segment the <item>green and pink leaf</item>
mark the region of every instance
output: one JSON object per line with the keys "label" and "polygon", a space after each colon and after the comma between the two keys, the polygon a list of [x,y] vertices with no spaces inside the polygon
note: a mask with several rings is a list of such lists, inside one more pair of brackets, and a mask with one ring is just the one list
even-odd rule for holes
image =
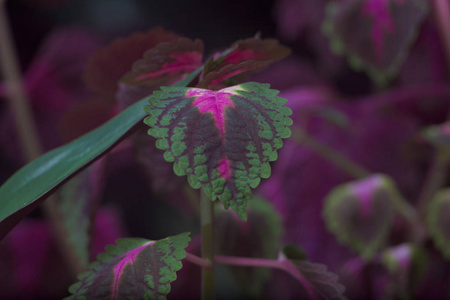
{"label": "green and pink leaf", "polygon": [[283,146],[282,138],[290,137],[289,127],[293,122],[288,116],[293,112],[283,105],[288,101],[276,96],[278,91],[270,90],[268,85],[253,83],[246,83],[217,91],[194,88],[172,88],[164,87],[149,98],[149,105],[144,108],[149,115],[144,122],[151,127],[149,134],[157,138],[156,146],[161,150],[165,150],[164,157],[168,162],[174,162],[174,171],[178,176],[187,175],[191,186],[197,189],[202,187],[213,202],[218,197],[227,209],[230,205],[242,220],[246,220],[246,210],[247,202],[252,196],[251,188],[257,188],[261,178],[267,178],[271,175],[269,161],[277,160],[277,150]]}
{"label": "green and pink leaf", "polygon": [[327,16],[323,28],[325,33],[330,39],[332,48],[335,53],[347,56],[352,66],[357,69],[364,69],[376,82],[383,83],[390,79],[397,74],[399,68],[407,56],[410,47],[414,41],[421,24],[427,15],[428,9],[427,1],[417,0],[347,0],[343,1],[331,1],[327,9]]}
{"label": "green and pink leaf", "polygon": [[385,243],[391,228],[395,209],[394,204],[398,195],[393,181],[386,176],[380,175],[374,175],[367,178],[340,185],[332,190],[325,200],[324,215],[328,229],[335,234],[340,242],[352,248],[361,254],[364,258],[371,259]]}
{"label": "green and pink leaf", "polygon": [[184,233],[176,236],[170,237],[157,241],[153,241],[137,238],[117,239],[117,245],[106,247],[106,252],[97,256],[98,261],[91,264],[88,272],[79,275],[79,282],[68,288],[72,295],[65,299],[165,299],[170,290],[170,285],[176,278],[176,272],[182,268],[181,260],[187,256],[185,250],[190,240],[189,233]]}

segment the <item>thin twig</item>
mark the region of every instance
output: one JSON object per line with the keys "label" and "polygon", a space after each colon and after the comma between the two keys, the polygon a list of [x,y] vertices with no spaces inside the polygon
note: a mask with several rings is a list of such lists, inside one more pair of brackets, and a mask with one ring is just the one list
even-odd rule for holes
{"label": "thin twig", "polygon": [[294,140],[307,147],[323,158],[327,160],[344,171],[355,179],[359,179],[364,178],[370,175],[371,173],[363,167],[359,165],[344,155],[330,147],[322,143],[313,137],[309,135],[304,131],[298,128],[294,128],[292,136]]}
{"label": "thin twig", "polygon": [[202,248],[202,258],[210,262],[210,266],[202,266],[202,300],[214,300],[214,237],[213,227],[214,215],[213,204],[202,188],[201,190],[200,202],[201,218],[201,226]]}

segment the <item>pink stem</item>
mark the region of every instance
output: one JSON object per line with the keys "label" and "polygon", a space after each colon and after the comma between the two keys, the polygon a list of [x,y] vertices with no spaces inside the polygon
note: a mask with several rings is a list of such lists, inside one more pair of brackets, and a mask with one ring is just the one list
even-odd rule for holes
{"label": "pink stem", "polygon": [[[302,284],[310,299],[319,300],[319,298],[313,289],[311,285],[302,275],[299,270],[289,263],[283,263],[288,261],[265,259],[259,258],[237,257],[230,256],[214,255],[214,262],[224,264],[247,267],[265,267],[279,269],[284,271],[290,274]],[[202,258],[187,252],[186,260],[203,267],[204,266],[208,266],[210,262]]]}

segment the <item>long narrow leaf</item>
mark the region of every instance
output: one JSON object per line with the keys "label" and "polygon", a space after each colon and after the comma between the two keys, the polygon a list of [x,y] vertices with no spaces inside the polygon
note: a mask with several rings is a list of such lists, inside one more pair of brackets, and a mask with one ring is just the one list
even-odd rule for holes
{"label": "long narrow leaf", "polygon": [[[0,239],[4,237],[16,224],[35,208],[47,196],[57,187],[77,172],[97,159],[127,135],[135,125],[139,123],[146,115],[142,108],[147,102],[146,98],[133,105],[100,127],[66,145],[62,146],[47,153],[23,167],[5,182],[0,188]],[[173,86],[187,86],[187,84],[200,73],[201,67]]]}

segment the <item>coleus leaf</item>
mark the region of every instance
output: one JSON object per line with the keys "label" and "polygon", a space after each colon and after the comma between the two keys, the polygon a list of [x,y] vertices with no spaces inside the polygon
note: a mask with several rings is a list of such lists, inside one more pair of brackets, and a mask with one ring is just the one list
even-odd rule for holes
{"label": "coleus leaf", "polygon": [[355,68],[367,71],[374,81],[382,84],[397,74],[399,68],[405,59],[409,49],[415,39],[420,26],[428,11],[427,1],[417,0],[347,0],[343,1],[332,1],[327,8],[327,15],[323,25],[324,32],[330,38],[333,51],[338,54],[347,56],[351,65]]}
{"label": "coleus leaf", "polygon": [[230,206],[242,220],[246,220],[246,210],[247,202],[252,196],[251,188],[256,188],[260,182],[260,178],[267,178],[271,175],[269,161],[277,160],[277,150],[283,146],[282,138],[290,137],[289,127],[293,122],[288,116],[293,112],[288,108],[283,106],[288,100],[276,96],[278,91],[270,90],[268,85],[256,83],[247,83],[217,91],[194,88],[182,88],[164,87],[149,98],[150,105],[143,107],[149,115],[144,122],[151,127],[149,134],[157,138],[156,146],[160,149],[165,150],[164,157],[168,162],[174,162],[174,171],[178,176],[187,175],[191,186],[196,189],[203,187],[206,193],[212,201],[219,198],[227,210]]}
{"label": "coleus leaf", "polygon": [[[324,264],[315,263],[305,260],[299,260],[294,257],[290,257],[288,253],[292,252],[292,246],[289,252],[283,250],[279,255],[278,260],[282,263],[286,270],[292,275],[303,285],[306,290],[312,290],[324,299],[348,299],[343,295],[346,287],[339,283],[339,277],[335,274],[327,270],[327,268]],[[307,294],[311,295],[311,291]],[[294,252],[298,254],[298,251]]]}
{"label": "coleus leaf", "polygon": [[[143,99],[122,112],[117,116],[95,130],[67,144],[53,150],[45,154],[23,167],[7,180],[0,188],[0,239],[4,237],[15,225],[29,213],[57,187],[77,172],[97,159],[132,131],[133,127],[146,116],[142,108],[147,100]],[[179,86],[185,86],[200,73],[201,67],[174,85]]]}
{"label": "coleus leaf", "polygon": [[132,70],[123,76],[119,81],[131,85],[143,85],[148,87],[161,86],[160,82],[167,84],[173,83],[174,79],[178,79],[182,76],[190,73],[200,67],[203,55],[203,42],[198,39],[193,41],[187,38],[179,38],[177,41],[160,43],[153,48],[145,52],[144,57],[133,64]]}
{"label": "coleus leaf", "polygon": [[394,213],[396,199],[399,195],[392,180],[383,175],[372,175],[370,177],[341,185],[333,189],[325,199],[324,216],[328,229],[335,234],[340,242],[352,248],[361,254],[365,259],[371,259],[384,244],[390,231]]}
{"label": "coleus leaf", "polygon": [[[243,222],[233,213],[217,209],[216,211],[214,223],[217,254],[245,257],[255,257],[269,259],[276,259],[280,246],[282,230],[282,222],[280,216],[272,205],[260,197],[254,197],[249,203],[247,222]],[[244,267],[230,267],[232,272],[236,278],[238,283],[248,296],[254,298],[261,295],[264,285],[270,278],[270,269],[266,268]]]}
{"label": "coleus leaf", "polygon": [[176,272],[182,268],[181,260],[186,257],[186,248],[190,240],[189,233],[185,233],[155,241],[137,238],[117,239],[117,245],[106,246],[106,252],[97,256],[98,261],[91,264],[89,271],[78,276],[79,282],[72,285],[68,290],[72,295],[65,299],[165,299],[170,290],[170,285],[176,278]]}
{"label": "coleus leaf", "polygon": [[427,214],[427,223],[430,235],[433,240],[435,245],[437,249],[439,249],[446,259],[450,259],[450,192],[450,188],[448,188],[438,192],[434,198],[430,202]]}
{"label": "coleus leaf", "polygon": [[111,44],[100,49],[92,56],[87,65],[84,76],[87,84],[92,90],[105,95],[114,96],[118,86],[118,82],[121,77],[128,72],[133,63],[140,59],[146,51],[163,42],[177,41],[178,35],[168,32],[161,28],[156,28],[144,33],[136,33],[126,38],[117,39]]}
{"label": "coleus leaf", "polygon": [[161,43],[145,52],[143,59],[137,60],[133,65],[132,70],[127,73],[120,79],[119,86],[116,96],[122,106],[126,107],[148,95],[163,85],[169,85],[183,78],[201,66],[204,46],[202,40],[191,40],[187,38],[180,38],[175,41]]}
{"label": "coleus leaf", "polygon": [[289,55],[291,51],[288,47],[280,45],[276,39],[262,39],[255,37],[234,43],[224,54],[215,59],[211,58],[206,64],[197,87],[216,90],[228,86],[236,85],[241,82],[245,76],[253,72],[260,70],[273,62],[281,59]]}
{"label": "coleus leaf", "polygon": [[99,206],[104,186],[104,160],[100,159],[87,169],[78,174],[63,185],[58,191],[58,201],[57,205],[61,220],[65,227],[68,240],[74,249],[82,265],[87,266],[89,261],[90,253],[91,235],[98,206]]}

